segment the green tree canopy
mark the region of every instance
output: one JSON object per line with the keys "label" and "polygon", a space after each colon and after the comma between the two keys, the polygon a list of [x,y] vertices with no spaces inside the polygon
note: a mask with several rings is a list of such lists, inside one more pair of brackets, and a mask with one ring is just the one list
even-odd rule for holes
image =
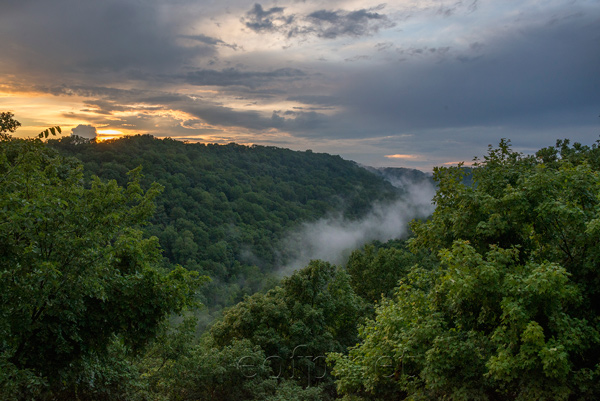
{"label": "green tree canopy", "polygon": [[426,250],[438,258],[439,266],[434,268],[413,267],[397,289],[394,298],[386,301],[376,310],[376,319],[361,327],[362,342],[345,355],[330,354],[340,393],[363,399],[542,400],[597,399],[600,395],[600,301],[599,241],[600,197],[599,148],[559,141],[556,147],[543,149],[533,156],[525,156],[512,150],[508,141],[501,141],[499,148],[490,148],[488,155],[473,168],[473,186],[463,185],[461,168],[438,168],[434,173],[440,187],[435,198],[437,207],[431,220],[412,226],[416,235],[411,244],[415,251]]}
{"label": "green tree canopy", "polygon": [[160,139],[147,135],[139,135],[103,142],[91,142],[69,136],[48,143],[63,154],[77,157],[85,165],[85,176],[95,175],[106,180],[115,179],[121,186],[127,183],[126,172],[142,164],[145,174],[141,187],[148,188],[151,182],[159,182],[165,189],[156,199],[157,211],[143,231],[148,235],[158,237],[166,263],[178,264],[210,276],[214,280],[203,288],[203,302],[214,310],[240,301],[258,290],[277,266],[294,257],[281,241],[302,222],[315,220],[333,211],[342,211],[348,219],[363,216],[371,207],[374,201],[390,201],[398,198],[401,192],[382,178],[374,175],[353,162],[331,155],[261,146],[244,146],[233,143],[226,145],[181,142],[168,138]]}
{"label": "green tree canopy", "polygon": [[379,301],[382,296],[391,297],[400,279],[405,277],[411,267],[419,261],[426,264],[427,253],[421,251],[418,255],[407,250],[407,240],[393,240],[385,244],[375,243],[366,245],[363,249],[353,251],[348,260],[346,267],[351,279],[351,284],[357,295],[372,303]]}
{"label": "green tree canopy", "polygon": [[126,188],[119,187],[115,181],[103,182],[96,178],[89,182],[84,181],[81,163],[73,159],[66,159],[44,145],[39,139],[31,140],[14,139],[7,135],[0,139],[0,307],[0,397],[4,399],[30,399],[37,395],[41,398],[61,393],[63,397],[78,386],[85,387],[76,371],[86,371],[81,365],[90,358],[106,356],[110,343],[121,342],[124,352],[134,352],[140,349],[154,336],[157,326],[168,314],[181,310],[191,299],[202,279],[180,267],[168,272],[159,269],[160,253],[157,239],[143,237],[140,227],[154,211],[153,200],[160,191],[160,186],[154,184],[146,193],[140,188],[140,169],[132,171]]}
{"label": "green tree canopy", "polygon": [[292,379],[305,388],[318,384],[324,385],[331,384],[331,377],[327,373],[325,358],[326,352],[343,351],[357,340],[356,324],[364,316],[365,302],[353,292],[348,274],[342,269],[322,261],[312,261],[309,265],[283,280],[280,286],[264,294],[259,293],[249,297],[225,312],[222,320],[217,322],[211,329],[210,333],[215,345],[222,347],[236,341],[244,339],[250,340],[252,344],[260,346],[266,356],[272,358],[272,369],[284,378]]}
{"label": "green tree canopy", "polygon": [[10,112],[0,112],[0,139],[7,139],[10,137],[10,133],[13,133],[21,124],[20,122],[14,119],[14,114]]}

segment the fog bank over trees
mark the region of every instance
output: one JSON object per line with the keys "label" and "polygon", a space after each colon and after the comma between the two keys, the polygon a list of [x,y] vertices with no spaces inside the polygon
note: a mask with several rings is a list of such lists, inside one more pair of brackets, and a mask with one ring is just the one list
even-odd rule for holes
{"label": "fog bank over trees", "polygon": [[[417,170],[405,169],[369,169],[381,172],[382,176],[404,192],[401,198],[392,202],[376,202],[367,214],[358,219],[349,219],[339,212],[320,219],[315,222],[307,222],[302,224],[299,229],[288,235],[282,242],[282,246],[289,258],[280,268],[281,273],[285,275],[308,264],[312,260],[319,259],[335,264],[343,264],[353,250],[373,241],[385,242],[389,240],[403,238],[409,235],[409,222],[414,219],[425,219],[433,213],[434,209],[432,199],[435,194],[435,186],[430,176]],[[399,170],[396,172],[388,172],[384,170]]]}

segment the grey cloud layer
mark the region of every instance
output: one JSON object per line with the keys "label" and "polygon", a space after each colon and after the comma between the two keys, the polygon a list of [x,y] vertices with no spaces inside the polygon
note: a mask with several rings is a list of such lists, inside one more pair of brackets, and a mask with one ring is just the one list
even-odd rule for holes
{"label": "grey cloud layer", "polygon": [[316,11],[308,15],[307,19],[314,23],[313,29],[319,37],[331,39],[346,35],[351,36],[360,36],[369,35],[375,33],[380,29],[394,27],[395,23],[389,20],[387,16],[376,12],[382,10],[384,6],[380,6],[370,9],[362,9],[354,11],[345,11],[339,10],[335,11],[323,10]]}
{"label": "grey cloud layer", "polygon": [[[498,2],[498,18],[493,2],[481,3],[471,0],[438,3],[421,14],[401,10],[399,4],[379,5],[338,2],[327,9],[317,2],[293,2],[253,4],[229,0],[230,13],[209,14],[217,8],[189,0],[113,0],[90,2],[71,0],[39,1],[9,1],[0,12],[0,79],[15,86],[57,95],[57,100],[72,95],[86,98],[80,110],[66,115],[91,123],[143,130],[156,134],[189,137],[218,133],[219,127],[255,133],[257,138],[273,130],[291,134],[281,141],[329,141],[373,138],[372,152],[441,155],[445,150],[450,158],[466,158],[459,151],[468,149],[467,159],[474,154],[473,147],[518,133],[528,146],[563,129],[565,137],[598,131],[600,107],[600,7],[588,0],[561,5],[561,1],[550,1],[547,9],[536,9],[537,2],[524,0],[529,9],[521,12],[516,2]],[[272,44],[252,53],[246,49],[263,42]],[[221,27],[209,17],[230,22]],[[480,17],[487,23],[474,23]]]}
{"label": "grey cloud layer", "polygon": [[589,18],[581,18],[558,25],[542,25],[492,38],[481,50],[482,45],[471,46],[466,52],[453,54],[449,51],[442,61],[419,60],[374,68],[360,72],[337,94],[340,99],[349,99],[347,106],[351,114],[357,113],[374,123],[381,121],[394,126],[399,130],[408,130],[495,125],[509,126],[522,125],[535,125],[540,127],[559,124],[567,126],[575,123],[595,108],[600,112],[600,78],[597,72],[600,67],[600,21]]}
{"label": "grey cloud layer", "polygon": [[[139,129],[152,130],[152,124],[145,124],[153,117],[141,115],[130,117],[113,116],[113,112],[140,112],[161,110],[165,111],[174,110],[185,112],[201,121],[212,125],[226,127],[237,127],[253,130],[258,132],[274,128],[284,131],[301,132],[327,127],[328,121],[326,117],[313,111],[288,111],[282,112],[274,111],[270,117],[256,111],[238,110],[221,105],[213,101],[172,93],[141,90],[126,90],[103,87],[89,86],[57,87],[37,88],[50,93],[70,96],[75,95],[93,97],[97,99],[84,102],[87,107],[81,111],[92,111],[98,116],[94,117],[85,116],[96,124],[109,124],[116,128],[129,128],[133,125]],[[168,136],[170,132],[159,132],[158,134]],[[186,121],[188,126],[194,122]],[[74,117],[73,113],[65,116]],[[178,129],[178,133],[186,131]],[[185,135],[190,135],[189,130]]]}
{"label": "grey cloud layer", "polygon": [[294,16],[285,17],[283,14],[285,8],[279,7],[273,7],[267,10],[264,10],[261,4],[256,3],[251,10],[246,13],[246,18],[242,18],[242,22],[244,22],[247,27],[256,32],[267,31],[272,31],[278,29],[283,24],[289,24],[293,22]]}
{"label": "grey cloud layer", "polygon": [[72,131],[71,135],[73,136],[77,136],[88,139],[92,139],[96,137],[97,133],[96,128],[90,125],[83,125],[81,124],[76,127],[72,129]]}
{"label": "grey cloud layer", "polygon": [[51,2],[39,1],[24,2],[10,12],[0,16],[0,34],[5,40],[0,41],[0,52],[8,62],[26,70],[37,68],[47,73],[52,71],[64,74],[116,73],[125,70],[163,71],[178,67],[188,62],[194,57],[207,57],[215,54],[215,44],[198,42],[197,46],[185,47],[177,45],[178,25],[168,17],[168,12],[155,1],[140,2],[131,0],[111,0],[95,2],[83,2],[72,0],[60,0]]}
{"label": "grey cloud layer", "polygon": [[284,80],[294,80],[303,79],[307,76],[302,70],[293,68],[282,68],[271,71],[243,71],[236,68],[227,68],[222,70],[204,69],[191,72],[181,76],[174,77],[182,80],[189,84],[201,86],[228,86],[237,85],[255,88],[267,84],[271,84],[275,81]]}

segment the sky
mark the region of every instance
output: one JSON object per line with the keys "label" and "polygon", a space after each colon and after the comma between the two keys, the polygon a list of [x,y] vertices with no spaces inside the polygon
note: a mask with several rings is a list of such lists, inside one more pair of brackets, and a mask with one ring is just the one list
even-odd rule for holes
{"label": "sky", "polygon": [[429,171],[433,166],[468,161],[485,154],[489,145],[509,137],[515,149],[529,154],[564,137],[590,145],[600,138],[600,4],[599,0],[420,0],[394,0],[382,3],[359,0],[312,1],[170,0],[2,0],[0,18],[0,111],[11,111],[22,124],[17,134],[31,136],[50,126],[61,125],[63,133],[102,138],[143,133],[189,141],[254,144],[330,153],[371,166],[409,167]]}

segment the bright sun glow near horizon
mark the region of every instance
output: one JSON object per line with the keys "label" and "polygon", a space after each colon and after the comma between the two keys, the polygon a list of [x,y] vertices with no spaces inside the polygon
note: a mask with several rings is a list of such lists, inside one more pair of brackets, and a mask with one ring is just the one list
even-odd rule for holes
{"label": "bright sun glow near horizon", "polygon": [[96,141],[103,141],[120,138],[126,135],[128,135],[119,130],[111,129],[101,129],[97,131]]}

